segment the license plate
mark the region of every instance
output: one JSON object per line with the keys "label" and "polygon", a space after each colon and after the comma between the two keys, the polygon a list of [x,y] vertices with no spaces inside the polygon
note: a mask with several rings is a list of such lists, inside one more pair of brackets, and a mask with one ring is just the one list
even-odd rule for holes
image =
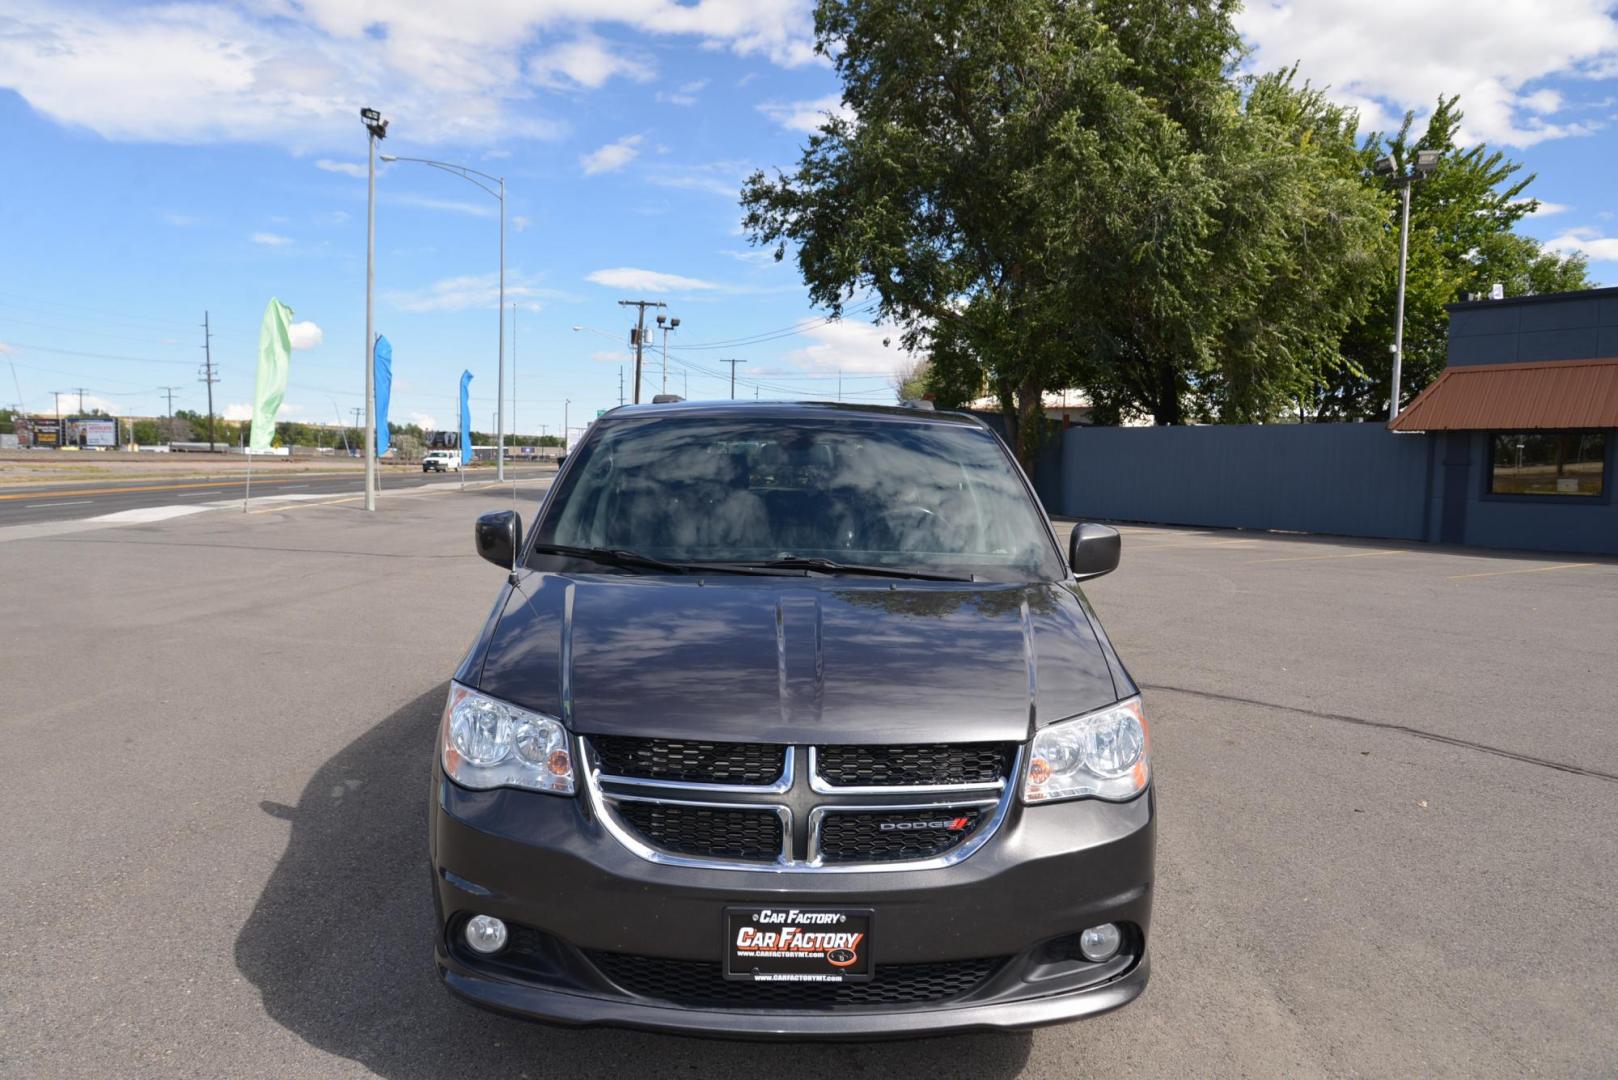
{"label": "license plate", "polygon": [[726,935],[724,976],[728,979],[759,982],[807,982],[834,983],[866,981],[872,977],[871,946],[872,910],[836,907],[778,905],[727,908],[725,912]]}

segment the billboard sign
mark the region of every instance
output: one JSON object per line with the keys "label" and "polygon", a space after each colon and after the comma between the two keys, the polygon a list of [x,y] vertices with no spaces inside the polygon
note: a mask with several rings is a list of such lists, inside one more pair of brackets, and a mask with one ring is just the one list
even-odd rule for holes
{"label": "billboard sign", "polygon": [[66,444],[81,447],[116,447],[118,443],[117,421],[113,418],[99,417],[75,417],[66,419]]}
{"label": "billboard sign", "polygon": [[32,447],[59,447],[59,422],[56,418],[18,417],[16,421],[16,429],[20,445],[25,448]]}

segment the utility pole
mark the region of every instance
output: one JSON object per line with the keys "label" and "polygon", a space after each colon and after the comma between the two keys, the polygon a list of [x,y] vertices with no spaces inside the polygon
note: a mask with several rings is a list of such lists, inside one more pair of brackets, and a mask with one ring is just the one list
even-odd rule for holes
{"label": "utility pole", "polygon": [[623,365],[619,364],[619,405],[621,406],[625,403],[624,392],[624,374]]}
{"label": "utility pole", "polygon": [[638,308],[637,328],[631,333],[631,343],[635,349],[635,369],[633,387],[633,403],[640,404],[640,398],[643,364],[643,352],[645,340],[645,315],[647,307],[664,308],[666,304],[660,301],[634,300],[619,300],[620,306],[634,306]]}
{"label": "utility pole", "polygon": [[211,362],[211,331],[209,325],[209,313],[205,310],[204,333],[204,342],[205,360],[200,380],[207,385],[208,407],[207,425],[210,453],[214,452],[215,444],[213,385],[219,381],[217,374]]}
{"label": "utility pole", "polygon": [[734,400],[735,396],[735,376],[736,364],[748,362],[747,361],[733,358],[727,358],[720,361],[729,364],[731,369],[730,388],[730,398]]}
{"label": "utility pole", "polygon": [[167,425],[165,441],[171,445],[173,441],[173,397],[175,391],[182,388],[178,386],[163,386],[158,389],[167,395]]}
{"label": "utility pole", "polygon": [[562,438],[562,449],[565,454],[568,448],[570,399],[564,399],[564,424]]}
{"label": "utility pole", "polygon": [[63,443],[63,428],[61,414],[60,401],[61,391],[52,391],[55,401],[56,427],[55,444],[54,449],[58,450],[62,449]]}
{"label": "utility pole", "polygon": [[75,392],[78,396],[79,401],[78,406],[78,411],[81,417],[84,415],[84,395],[87,389],[82,387],[72,388],[72,392]]}
{"label": "utility pole", "polygon": [[374,357],[375,339],[373,306],[375,250],[375,167],[377,142],[386,137],[389,122],[377,110],[367,107],[360,110],[362,121],[368,132],[368,197],[366,295],[365,301],[366,319],[364,370],[365,385],[364,480],[364,507],[367,512],[376,509],[375,383]]}
{"label": "utility pole", "polygon": [[350,409],[354,417],[354,426],[358,429],[360,422],[360,415],[364,410],[359,407],[354,407]]}

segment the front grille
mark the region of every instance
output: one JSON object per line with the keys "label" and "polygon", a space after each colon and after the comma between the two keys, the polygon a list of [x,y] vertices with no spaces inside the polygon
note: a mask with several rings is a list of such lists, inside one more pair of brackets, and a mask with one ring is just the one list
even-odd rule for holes
{"label": "front grille", "polygon": [[672,802],[649,802],[622,800],[615,803],[615,811],[648,845],[667,852],[697,857],[766,862],[777,860],[783,849],[783,829],[781,820],[773,810],[743,808],[725,809]]}
{"label": "front grille", "polygon": [[819,841],[819,853],[822,861],[827,863],[874,862],[927,859],[945,854],[971,836],[982,820],[983,811],[978,807],[940,808],[923,810],[900,810],[881,812],[829,812],[823,817]]}
{"label": "front grille", "polygon": [[609,979],[630,994],[698,1008],[771,1008],[804,1009],[915,1004],[945,1002],[978,988],[1004,962],[1001,958],[878,966],[872,979],[861,983],[753,982],[725,980],[720,963],[670,959],[609,952],[586,952],[587,958]]}
{"label": "front grille", "polygon": [[782,776],[787,748],[778,744],[693,741],[597,735],[588,739],[603,772],[610,775],[679,782],[742,785],[770,785]]}
{"label": "front grille", "polygon": [[816,770],[820,779],[833,787],[923,785],[992,784],[1005,778],[1016,749],[1012,744],[986,743],[869,746],[857,745],[830,745],[816,747]]}

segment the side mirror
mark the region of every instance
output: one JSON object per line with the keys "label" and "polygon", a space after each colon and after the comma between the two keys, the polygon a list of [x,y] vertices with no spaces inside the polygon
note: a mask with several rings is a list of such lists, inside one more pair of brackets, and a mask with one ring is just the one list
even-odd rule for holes
{"label": "side mirror", "polygon": [[509,571],[512,567],[514,555],[521,546],[521,517],[512,509],[482,514],[475,523],[475,541],[478,554],[492,563]]}
{"label": "side mirror", "polygon": [[1069,563],[1078,580],[1086,580],[1104,575],[1116,569],[1120,561],[1121,547],[1121,537],[1117,530],[1100,524],[1080,523],[1073,528],[1069,542]]}

